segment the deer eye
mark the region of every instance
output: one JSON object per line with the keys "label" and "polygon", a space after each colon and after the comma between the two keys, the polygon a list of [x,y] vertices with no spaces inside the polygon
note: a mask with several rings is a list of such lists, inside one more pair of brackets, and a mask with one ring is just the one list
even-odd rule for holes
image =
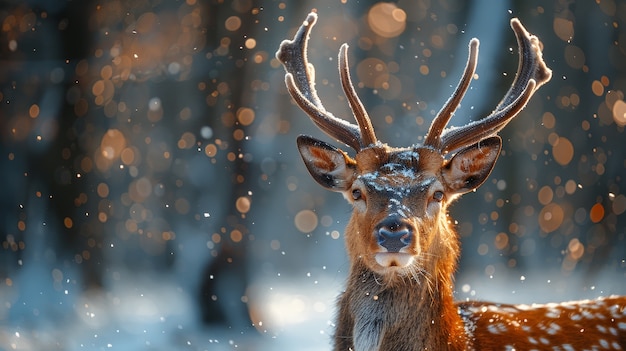
{"label": "deer eye", "polygon": [[443,201],[444,195],[445,194],[441,191],[435,191],[433,195],[433,200],[437,202],[439,202]]}
{"label": "deer eye", "polygon": [[355,201],[363,199],[362,198],[362,193],[360,189],[353,189],[352,192],[352,196]]}

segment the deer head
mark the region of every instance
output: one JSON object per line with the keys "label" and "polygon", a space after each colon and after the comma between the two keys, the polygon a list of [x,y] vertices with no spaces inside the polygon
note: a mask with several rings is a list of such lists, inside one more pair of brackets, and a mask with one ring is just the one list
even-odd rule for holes
{"label": "deer head", "polygon": [[551,72],[543,62],[539,40],[527,32],[518,19],[511,19],[511,26],[517,38],[520,58],[517,74],[510,88],[493,112],[484,118],[461,127],[445,129],[472,80],[477,62],[479,41],[473,38],[469,44],[469,57],[462,77],[452,95],[434,119],[422,144],[402,148],[392,147],[378,141],[368,114],[356,93],[349,74],[347,54],[348,46],[344,43],[339,50],[339,73],[342,87],[355,118],[356,125],[336,117],[325,109],[315,90],[314,67],[307,61],[307,45],[310,32],[317,19],[317,13],[311,12],[292,40],[283,40],[276,55],[286,69],[285,82],[290,94],[298,105],[323,132],[355,149],[354,157],[336,147],[312,137],[301,135],[297,140],[298,149],[309,172],[320,185],[331,191],[341,192],[354,209],[346,231],[347,250],[353,265],[361,265],[392,282],[397,278],[409,275],[416,278],[418,273],[427,278],[435,274],[446,280],[453,270],[458,252],[458,240],[449,223],[446,206],[460,195],[478,188],[490,174],[500,153],[502,142],[497,133],[523,109],[536,90],[551,78]]}

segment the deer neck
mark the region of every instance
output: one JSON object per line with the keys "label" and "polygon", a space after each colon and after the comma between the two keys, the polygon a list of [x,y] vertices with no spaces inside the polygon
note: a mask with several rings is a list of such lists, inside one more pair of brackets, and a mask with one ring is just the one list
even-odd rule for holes
{"label": "deer neck", "polygon": [[468,350],[468,342],[463,323],[453,299],[452,274],[454,270],[455,258],[430,263],[434,267],[424,267],[424,271],[438,273],[427,277],[417,272],[410,275],[400,275],[392,278],[384,277],[368,268],[357,259],[352,264],[347,288],[340,303],[340,319],[347,318],[341,314],[347,312],[353,320],[353,342],[356,350]]}

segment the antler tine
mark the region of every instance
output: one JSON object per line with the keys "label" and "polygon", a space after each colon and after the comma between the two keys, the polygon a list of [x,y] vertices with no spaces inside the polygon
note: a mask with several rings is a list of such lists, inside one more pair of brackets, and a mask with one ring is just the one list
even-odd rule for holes
{"label": "antler tine", "polygon": [[512,103],[515,99],[514,97],[519,96],[521,92],[519,90],[524,86],[518,83],[519,80],[526,81],[533,79],[537,82],[535,90],[547,82],[551,79],[552,71],[548,68],[543,60],[541,43],[537,37],[529,33],[516,17],[510,20],[510,25],[516,35],[517,40],[519,47],[519,53],[518,72],[511,87],[503,99],[496,108],[496,110],[503,106]]}
{"label": "antler tine", "polygon": [[307,46],[310,32],[317,20],[316,12],[310,12],[292,40],[285,40],[281,43],[276,55],[286,70],[285,82],[290,94],[301,109],[308,114],[312,121],[323,131],[331,137],[343,142],[358,151],[362,148],[362,139],[359,131],[359,127],[333,115],[325,109],[320,100],[315,89],[314,76],[314,66],[307,61]]}
{"label": "antler tine", "polygon": [[469,53],[467,62],[461,79],[451,97],[433,120],[424,141],[424,146],[430,146],[436,149],[440,149],[440,137],[443,130],[458,107],[467,90],[468,89],[476,69],[479,49],[479,39],[473,38],[469,44]]}
{"label": "antler tine", "polygon": [[351,81],[349,70],[347,52],[348,48],[348,44],[344,44],[340,47],[339,56],[339,71],[341,79],[342,87],[347,98],[350,106],[361,132],[361,146],[364,147],[377,143],[377,139],[372,125],[371,120],[357,94]]}
{"label": "antler tine", "polygon": [[525,107],[530,98],[539,87],[550,80],[552,73],[543,60],[541,49],[541,44],[538,38],[528,32],[517,18],[512,18],[510,24],[516,35],[519,48],[519,61],[517,74],[511,87],[496,108],[489,116],[459,128],[445,130],[440,139],[440,150],[445,153],[470,145],[498,132]]}

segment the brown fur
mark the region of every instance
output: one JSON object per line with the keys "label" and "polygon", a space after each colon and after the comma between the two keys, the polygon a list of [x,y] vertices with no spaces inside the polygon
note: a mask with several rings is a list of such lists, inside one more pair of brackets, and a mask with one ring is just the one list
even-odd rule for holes
{"label": "brown fur", "polygon": [[[347,200],[356,187],[362,194],[362,199],[353,201],[355,208],[346,228],[345,239],[350,262],[350,270],[346,289],[340,296],[334,344],[334,350],[428,350],[565,349],[570,346],[576,349],[626,347],[626,297],[613,297],[591,302],[586,301],[557,305],[518,306],[471,302],[456,304],[453,300],[453,278],[460,250],[458,237],[448,218],[447,205],[454,197],[477,187],[488,176],[500,150],[500,138],[463,150],[448,161],[428,148],[398,149],[380,145],[365,149],[353,158],[323,142],[301,137],[298,142],[305,163],[316,179],[322,179],[327,172],[342,178],[333,186],[323,185],[330,190],[343,192]],[[402,267],[381,267],[374,257],[385,250],[377,243],[375,233],[377,225],[393,214],[392,202],[403,206],[400,212],[414,229],[415,240],[404,251],[413,256],[412,264]],[[432,202],[433,191],[442,190],[445,195],[440,205]],[[345,172],[339,173],[328,167],[329,163]],[[310,158],[313,154],[319,156],[319,160]],[[324,169],[315,168],[322,162]]]}
{"label": "brown fur", "polygon": [[[471,175],[481,182],[489,173],[501,147],[499,137],[481,148],[472,147],[459,153],[460,161],[455,157],[448,161],[429,148],[397,149],[379,145],[364,149],[353,159],[334,147],[314,139],[300,137],[299,146],[305,163],[315,179],[326,179],[329,173],[339,178],[335,182],[319,183],[331,190],[343,192],[348,200],[352,191],[358,188],[366,205],[357,204],[346,229],[346,244],[351,263],[349,278],[346,290],[340,298],[335,345],[335,350],[364,349],[393,350],[452,349],[466,349],[470,342],[466,336],[463,323],[452,300],[452,280],[459,249],[458,240],[446,216],[446,202],[431,201],[434,191],[442,191],[449,197],[471,190],[463,181],[444,181],[445,177],[460,176],[464,179]],[[399,206],[395,215],[400,214],[413,228],[415,239],[404,251],[414,257],[414,263],[404,267],[381,267],[374,256],[382,250],[375,237],[376,226],[389,216],[392,201]],[[470,169],[461,168],[471,156],[484,161]],[[327,166],[332,163],[341,174]],[[336,161],[343,159],[345,166]]]}

